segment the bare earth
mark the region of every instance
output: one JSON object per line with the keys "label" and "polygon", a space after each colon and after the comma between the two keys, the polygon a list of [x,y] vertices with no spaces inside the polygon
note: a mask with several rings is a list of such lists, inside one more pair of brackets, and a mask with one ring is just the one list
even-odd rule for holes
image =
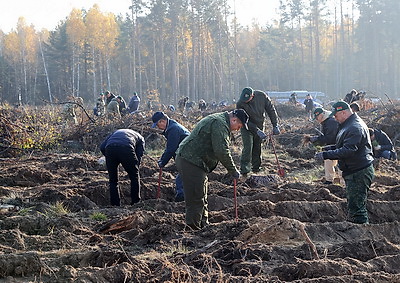
{"label": "bare earth", "polygon": [[[141,164],[142,202],[133,206],[129,205],[129,181],[124,170],[120,169],[120,181],[123,206],[109,207],[108,178],[105,166],[98,164],[99,152],[84,154],[72,151],[61,153],[35,151],[22,156],[1,158],[0,193],[0,282],[400,282],[400,166],[398,162],[382,160],[376,172],[376,177],[369,194],[368,208],[371,225],[358,225],[346,221],[346,199],[344,186],[336,185],[324,185],[319,181],[323,173],[323,166],[312,159],[316,148],[301,143],[304,134],[313,133],[318,125],[308,122],[290,109],[278,108],[285,132],[275,138],[280,164],[287,174],[281,179],[277,174],[277,166],[270,142],[264,145],[263,173],[237,184],[238,220],[235,219],[233,182],[225,175],[226,170],[219,166],[209,177],[209,205],[211,225],[199,231],[189,231],[184,224],[184,202],[174,203],[174,177],[177,170],[171,161],[163,172],[161,180],[161,198],[156,198],[159,174],[156,164],[157,156],[145,155]],[[374,126],[380,126],[393,138],[399,131],[399,111],[394,115],[378,117],[383,113],[364,112],[366,121]],[[140,128],[150,147],[162,144],[158,136],[146,128]],[[241,138],[236,133],[232,148],[235,163],[239,162]],[[85,141],[85,134],[80,134],[76,142]],[[103,134],[92,142],[97,145]]]}

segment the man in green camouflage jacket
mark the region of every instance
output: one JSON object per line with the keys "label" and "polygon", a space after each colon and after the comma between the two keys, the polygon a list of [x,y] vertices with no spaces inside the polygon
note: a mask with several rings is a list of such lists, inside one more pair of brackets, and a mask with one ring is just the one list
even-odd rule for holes
{"label": "man in green camouflage jacket", "polygon": [[230,132],[238,130],[243,127],[247,128],[248,116],[244,110],[239,109],[230,112],[216,113],[203,118],[195,127],[189,136],[182,141],[176,153],[176,164],[182,179],[185,197],[186,215],[186,224],[193,229],[201,229],[208,224],[208,202],[207,198],[208,184],[207,174],[213,171],[219,162],[223,165],[234,178],[238,179],[240,175],[234,163],[229,149],[230,141]]}
{"label": "man in green camouflage jacket", "polygon": [[261,146],[262,140],[266,139],[269,136],[263,132],[265,116],[265,112],[270,119],[273,127],[272,130],[272,134],[276,135],[280,134],[280,130],[278,126],[278,117],[275,108],[270,99],[265,92],[258,90],[254,90],[250,87],[246,87],[242,91],[241,95],[237,104],[237,109],[243,109],[249,114],[249,129],[242,128],[241,132],[243,143],[243,147],[240,165],[240,173],[245,177],[250,172],[250,168],[255,173],[261,171]]}

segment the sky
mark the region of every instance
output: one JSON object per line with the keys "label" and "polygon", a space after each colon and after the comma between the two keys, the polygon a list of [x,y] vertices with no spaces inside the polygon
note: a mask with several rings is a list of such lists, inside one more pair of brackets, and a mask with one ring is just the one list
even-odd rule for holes
{"label": "sky", "polygon": [[[89,10],[96,2],[102,12],[111,12],[117,15],[120,14],[124,15],[129,12],[128,8],[131,4],[131,0],[7,0],[0,0],[0,30],[7,33],[16,28],[19,17],[24,17],[27,25],[33,24],[35,29],[39,31],[44,28],[50,30],[54,30],[59,22],[67,17],[73,8],[84,9]],[[233,12],[233,7],[236,6],[236,15],[241,25],[251,25],[254,20],[260,24],[263,25],[270,21],[278,8],[279,0],[229,0]]]}

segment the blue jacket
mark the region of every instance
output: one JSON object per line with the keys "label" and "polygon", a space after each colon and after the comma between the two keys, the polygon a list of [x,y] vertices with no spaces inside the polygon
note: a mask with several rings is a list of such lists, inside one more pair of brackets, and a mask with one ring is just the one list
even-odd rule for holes
{"label": "blue jacket", "polygon": [[115,145],[130,147],[134,150],[139,161],[140,162],[144,152],[145,142],[144,138],[137,132],[133,130],[129,129],[119,129],[110,135],[104,140],[100,146],[101,153],[102,152],[104,156],[106,147],[112,144]]}
{"label": "blue jacket", "polygon": [[330,148],[332,150],[324,151],[323,154],[324,159],[338,160],[339,169],[343,172],[343,176],[349,175],[368,167],[374,160],[372,151],[372,147],[368,128],[364,121],[356,114],[354,113],[339,126],[339,130],[336,139],[336,145]]}
{"label": "blue jacket", "polygon": [[166,137],[167,141],[166,148],[160,159],[162,167],[163,166],[165,166],[173,156],[174,159],[176,155],[175,153],[179,146],[182,140],[188,136],[189,136],[190,132],[183,126],[174,120],[172,119],[168,119],[167,126],[163,133],[162,134]]}
{"label": "blue jacket", "polygon": [[131,113],[138,110],[140,101],[140,98],[139,97],[134,95],[130,100],[128,106],[129,110]]}

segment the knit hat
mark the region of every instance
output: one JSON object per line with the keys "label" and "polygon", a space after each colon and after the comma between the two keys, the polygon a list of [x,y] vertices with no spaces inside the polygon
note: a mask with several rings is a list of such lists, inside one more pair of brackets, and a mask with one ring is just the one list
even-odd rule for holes
{"label": "knit hat", "polygon": [[236,117],[242,122],[243,126],[247,131],[248,129],[248,125],[249,117],[245,110],[241,109],[235,109],[234,111],[233,109],[232,115]]}

